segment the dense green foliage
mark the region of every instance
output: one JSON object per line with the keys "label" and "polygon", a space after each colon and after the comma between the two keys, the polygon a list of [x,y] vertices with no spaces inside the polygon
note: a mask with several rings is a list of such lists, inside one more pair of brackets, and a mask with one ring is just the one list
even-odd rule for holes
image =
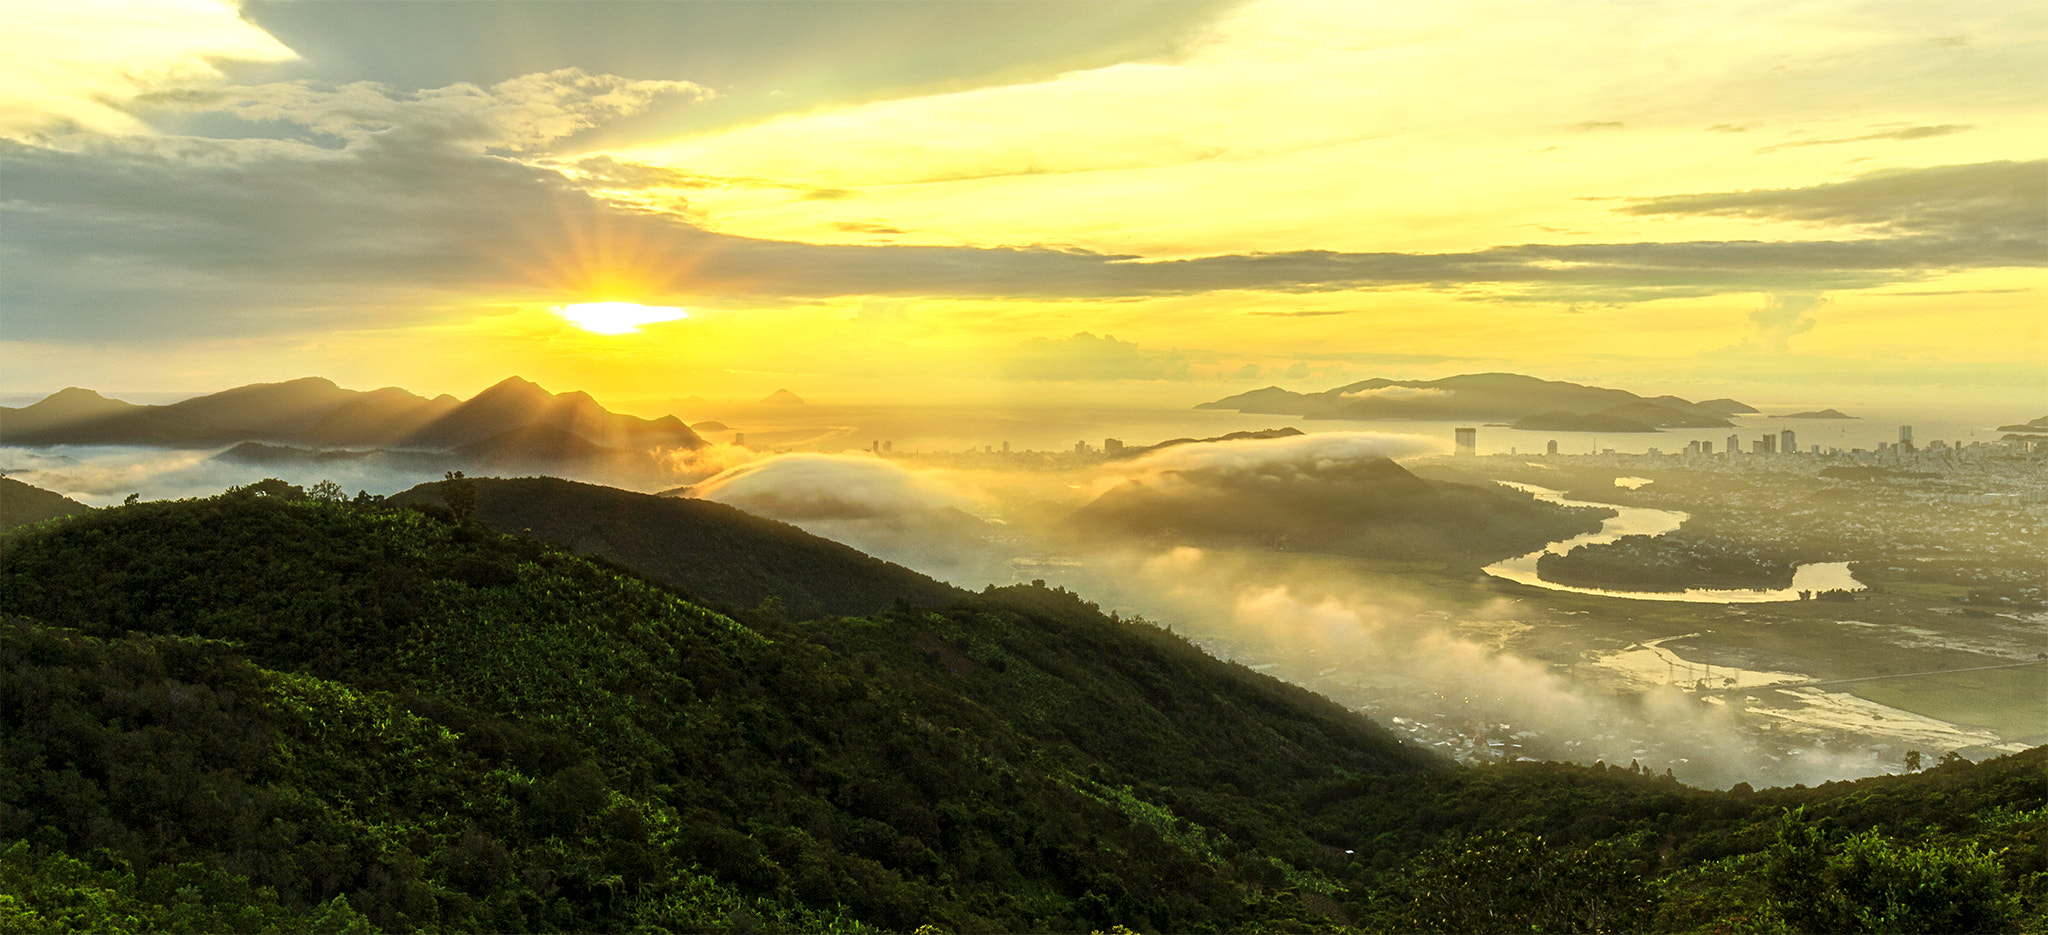
{"label": "dense green foliage", "polygon": [[7,477],[0,477],[0,532],[57,517],[89,512],[91,508],[54,492],[35,487]]}
{"label": "dense green foliage", "polygon": [[899,599],[922,607],[953,604],[965,596],[956,588],[781,522],[755,516],[718,502],[675,496],[657,496],[549,477],[467,478],[466,483],[430,482],[392,496],[393,504],[466,505],[474,518],[494,531],[537,538],[616,563],[709,602],[733,608],[754,608],[771,599],[793,619],[871,613],[888,609]]}
{"label": "dense green foliage", "polygon": [[802,621],[711,611],[658,584],[541,544],[419,511],[242,492],[209,500],[129,505],[10,534],[0,550],[0,931],[729,930],[1272,930],[2041,930],[2048,795],[2042,753],[1814,789],[1708,792],[1629,772],[1541,764],[1454,771],[1321,697],[1209,657],[1165,630],[1106,617],[1072,593],[1035,586],[993,590],[950,607]]}
{"label": "dense green foliage", "polygon": [[1693,588],[1718,589],[1777,589],[1792,585],[1796,564],[1783,556],[1753,554],[1719,549],[1706,542],[1674,536],[1629,535],[1608,543],[1575,546],[1566,554],[1546,553],[1538,559],[1538,571],[1544,580],[1568,585],[1627,591],[1680,591]]}

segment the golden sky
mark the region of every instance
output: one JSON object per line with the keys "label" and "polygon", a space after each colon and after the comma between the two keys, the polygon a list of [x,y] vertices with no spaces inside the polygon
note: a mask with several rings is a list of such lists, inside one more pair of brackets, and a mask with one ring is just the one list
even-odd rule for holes
{"label": "golden sky", "polygon": [[[466,396],[510,373],[608,398],[756,398],[780,386],[821,400],[1190,404],[1273,382],[1306,392],[1360,379],[1506,370],[1692,398],[2012,399],[2038,409],[2048,388],[2048,7],[2032,2],[1396,3],[252,3],[5,0],[10,29],[0,33],[0,392],[34,395],[72,384],[117,391],[202,391],[306,375]],[[574,307],[601,301],[654,307],[597,318]]]}

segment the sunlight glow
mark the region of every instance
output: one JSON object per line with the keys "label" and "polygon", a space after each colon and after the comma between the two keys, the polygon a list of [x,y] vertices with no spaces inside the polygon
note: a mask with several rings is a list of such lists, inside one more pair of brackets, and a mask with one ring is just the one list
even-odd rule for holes
{"label": "sunlight glow", "polygon": [[624,302],[596,302],[567,305],[554,309],[558,315],[581,328],[594,333],[612,335],[638,333],[641,325],[677,320],[688,317],[687,312],[680,307],[650,306]]}

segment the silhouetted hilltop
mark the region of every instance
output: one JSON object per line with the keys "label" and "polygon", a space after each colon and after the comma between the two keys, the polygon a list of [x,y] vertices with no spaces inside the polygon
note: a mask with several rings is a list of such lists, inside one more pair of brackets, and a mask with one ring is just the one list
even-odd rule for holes
{"label": "silhouetted hilltop", "polygon": [[1615,416],[1650,426],[1726,426],[1726,415],[1749,408],[1731,400],[1719,400],[1710,408],[1667,395],[1649,400],[1624,390],[1588,386],[1507,373],[1464,374],[1431,381],[1400,381],[1376,378],[1306,395],[1271,386],[1199,405],[1197,409],[1220,409],[1324,419],[1469,421],[1505,423],[1544,413],[1559,412],[1582,415],[1616,411]]}
{"label": "silhouetted hilltop", "polygon": [[[498,383],[429,422],[405,440],[402,446],[457,450],[503,436],[503,440],[487,447],[494,451],[515,452],[521,448],[581,450],[539,429],[551,429],[580,439],[597,448],[629,449],[658,447],[701,448],[706,442],[673,415],[654,420],[609,412],[585,392],[576,391],[554,394],[516,375]],[[504,436],[519,430],[524,435]]]}
{"label": "silhouetted hilltop", "polygon": [[2048,432],[2048,416],[2043,416],[2026,423],[2001,426],[1996,430],[2002,432],[2031,433]]}
{"label": "silhouetted hilltop", "polygon": [[0,477],[0,531],[8,530],[53,518],[91,512],[93,508],[52,491],[45,490],[11,478]]}
{"label": "silhouetted hilltop", "polygon": [[0,442],[25,445],[112,444],[170,447],[206,447],[245,441],[339,447],[414,448],[447,451],[479,445],[470,453],[487,463],[545,464],[550,451],[583,461],[619,460],[620,456],[593,449],[643,453],[654,448],[699,448],[706,442],[673,415],[651,420],[608,411],[582,391],[554,394],[515,375],[464,402],[445,395],[429,400],[393,386],[366,392],[342,389],[323,377],[244,386],[163,406],[139,406],[103,397],[89,390],[69,388],[28,407],[0,410]]}
{"label": "silhouetted hilltop", "polygon": [[1347,554],[1373,557],[1480,564],[1541,548],[1545,543],[1599,528],[1594,512],[1568,510],[1504,489],[1424,480],[1386,457],[1169,470],[1127,481],[1100,496],[1069,519],[1069,527],[1084,537],[1136,537],[1160,542],[1222,548],[1251,548]]}
{"label": "silhouetted hilltop", "polygon": [[1693,404],[1699,409],[1726,417],[1744,414],[1756,414],[1760,410],[1726,397],[1712,400],[1703,401]]}
{"label": "silhouetted hilltop", "polygon": [[804,400],[796,394],[786,389],[779,389],[763,398],[760,402],[766,404],[804,404]]}
{"label": "silhouetted hilltop", "polygon": [[194,438],[211,438],[219,434],[216,426],[165,412],[163,407],[142,406],[107,398],[89,389],[69,387],[24,408],[0,407],[0,442],[22,445],[78,444],[181,445]]}
{"label": "silhouetted hilltop", "polygon": [[304,440],[324,446],[366,446],[385,447],[397,445],[457,406],[460,401],[454,396],[445,394],[429,399],[396,387],[387,387],[365,392],[334,410],[301,433]]}
{"label": "silhouetted hilltop", "polygon": [[216,438],[285,440],[302,436],[307,428],[364,394],[343,389],[326,378],[310,377],[276,383],[251,384],[162,406],[162,414],[193,423],[210,426]]}
{"label": "silhouetted hilltop", "polygon": [[1811,411],[1782,415],[1769,416],[1771,418],[1802,419],[1856,419],[1857,417],[1851,416],[1830,408],[1818,411]]}
{"label": "silhouetted hilltop", "polygon": [[[942,605],[964,598],[965,592],[792,526],[710,501],[639,493],[553,478],[472,479],[478,520],[501,533],[525,534],[608,560],[725,606],[749,609],[775,597],[793,619],[870,613],[890,607],[899,599],[920,606]],[[445,481],[419,486],[391,497],[392,503],[442,504]]]}

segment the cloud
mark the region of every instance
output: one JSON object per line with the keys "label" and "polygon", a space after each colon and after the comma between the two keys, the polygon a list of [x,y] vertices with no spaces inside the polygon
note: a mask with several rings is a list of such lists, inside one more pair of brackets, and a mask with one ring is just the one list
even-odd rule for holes
{"label": "cloud", "polygon": [[1883,140],[1915,140],[1949,135],[1975,129],[1975,125],[1963,124],[1944,124],[1940,125],[1913,126],[1852,137],[1789,141],[1759,148],[1756,152],[1762,154],[1789,148]]}
{"label": "cloud", "polygon": [[1765,306],[1750,313],[1748,317],[1757,327],[1759,332],[1758,341],[1765,349],[1779,353],[1786,352],[1790,338],[1814,329],[1816,322],[1808,313],[1826,303],[1823,297],[1812,295],[1772,295]]}
{"label": "cloud", "polygon": [[1453,396],[1455,391],[1450,389],[1430,387],[1386,386],[1359,390],[1340,394],[1341,398],[1352,399],[1378,398],[1397,399],[1428,398],[1439,398]]}
{"label": "cloud", "polygon": [[1017,352],[1005,360],[1005,374],[1013,379],[1050,382],[1102,380],[1140,380],[1183,379],[1188,376],[1188,363],[1178,351],[1141,351],[1136,343],[1117,340],[1113,335],[1097,336],[1088,332],[1081,332],[1064,339],[1032,338],[1019,343]]}
{"label": "cloud", "polygon": [[1404,458],[1446,451],[1446,446],[1437,440],[1414,435],[1366,432],[1323,432],[1276,439],[1247,439],[1177,445],[1155,451],[1127,463],[1123,471],[1130,476],[1153,476],[1171,473],[1189,474],[1277,476],[1311,474],[1379,458]]}
{"label": "cloud", "polygon": [[720,502],[764,516],[791,521],[875,518],[910,512],[958,508],[969,500],[927,475],[915,473],[892,462],[869,456],[800,453],[771,457],[729,469],[692,487],[690,495]]}
{"label": "cloud", "polygon": [[2013,262],[2030,252],[2035,259],[2013,265],[2039,265],[2048,234],[2048,159],[2022,162],[2006,161],[1874,172],[1847,181],[1801,188],[1672,195],[1641,199],[1616,211],[1634,215],[1687,214],[1873,227],[1903,234],[1938,235],[1948,239],[1948,253],[1960,248],[1980,253],[1986,263]]}
{"label": "cloud", "polygon": [[9,4],[7,29],[0,31],[0,63],[7,75],[0,83],[0,136],[21,139],[68,132],[143,133],[147,128],[126,109],[137,96],[167,89],[212,85],[223,78],[222,66],[231,63],[275,63],[296,60],[296,52],[240,18],[234,4],[223,2],[142,2],[138,0],[67,0],[61,3]]}
{"label": "cloud", "polygon": [[711,96],[710,90],[690,82],[628,79],[614,75],[592,75],[574,67],[509,79],[486,88],[466,83],[408,93],[372,82],[356,82],[332,88],[305,81],[219,89],[163,91],[138,98],[138,106],[173,111],[204,112],[254,123],[282,122],[358,146],[374,140],[429,145],[452,145],[483,151],[527,152],[592,128],[614,118],[638,112],[667,95],[695,102]]}
{"label": "cloud", "polygon": [[[687,87],[560,71],[492,85],[397,95],[367,84],[326,90],[291,84],[180,98],[273,115],[315,135],[306,139],[161,137],[67,138],[61,146],[0,141],[0,169],[10,197],[0,204],[0,291],[11,340],[96,344],[413,325],[480,295],[550,306],[625,281],[646,301],[677,305],[858,296],[1065,299],[1186,295],[1228,290],[1304,292],[1408,287],[1491,301],[1625,304],[1658,299],[1762,292],[1800,294],[1915,282],[1948,270],[2040,266],[2048,259],[2042,214],[2045,163],[1991,163],[1884,174],[1804,189],[1666,196],[1633,203],[1626,214],[1717,214],[1870,226],[1890,235],[1846,240],[1515,245],[1439,254],[1290,251],[1160,260],[1051,247],[818,245],[707,232],[680,215],[618,205],[550,167],[497,154],[530,147]],[[1185,373],[1179,356],[1091,335],[1026,343],[1010,375],[1031,380],[1172,379]]]}

